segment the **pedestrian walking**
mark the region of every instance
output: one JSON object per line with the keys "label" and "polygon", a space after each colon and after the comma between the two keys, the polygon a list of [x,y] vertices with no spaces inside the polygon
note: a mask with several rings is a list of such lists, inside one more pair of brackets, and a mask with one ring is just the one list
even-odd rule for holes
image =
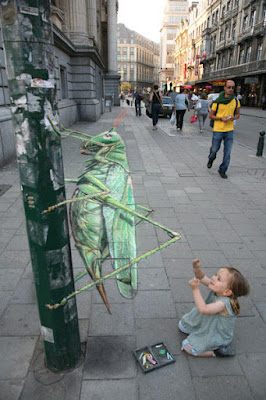
{"label": "pedestrian walking", "polygon": [[[181,349],[190,355],[202,357],[212,357],[219,356],[234,355],[234,351],[231,345],[236,318],[240,311],[240,305],[237,297],[249,295],[249,284],[240,271],[234,268],[228,267],[221,268],[212,278],[207,277],[201,268],[200,261],[197,259],[193,261],[193,267],[195,278],[188,282],[192,289],[194,300],[196,307],[182,317],[178,325],[180,330],[185,334],[189,335],[182,343]],[[200,283],[206,286],[211,290],[205,302],[200,291]]]}
{"label": "pedestrian walking", "polygon": [[211,145],[207,167],[211,168],[213,163],[220,148],[222,140],[224,143],[224,150],[223,161],[219,168],[218,172],[223,179],[227,179],[227,175],[226,172],[229,166],[232,147],[233,143],[234,121],[240,117],[240,113],[239,111],[240,105],[239,100],[237,100],[234,94],[235,82],[229,79],[225,84],[224,89],[216,100],[214,100],[209,117],[214,122],[213,129],[212,145]]}
{"label": "pedestrian walking", "polygon": [[142,92],[137,88],[139,87],[136,87],[136,89],[133,96],[134,96],[135,102],[136,117],[137,116],[141,116],[141,101],[143,98]]}
{"label": "pedestrian walking", "polygon": [[237,99],[239,100],[241,107],[242,105],[242,101],[243,97],[242,97],[241,93],[239,93],[237,95]]}
{"label": "pedestrian walking", "polygon": [[266,108],[266,95],[265,93],[262,99],[262,109],[265,110]]}
{"label": "pedestrian walking", "polygon": [[174,90],[173,91],[171,88],[167,95],[169,98],[170,96],[173,101],[174,104],[175,100],[177,93],[174,88]]}
{"label": "pedestrian walking", "polygon": [[162,105],[162,95],[160,91],[159,90],[158,85],[155,84],[153,88],[153,90],[150,95],[149,100],[152,104],[152,114],[153,130],[157,129],[158,119],[160,109]]}
{"label": "pedestrian walking", "polygon": [[188,95],[183,93],[183,91],[179,93],[178,93],[175,98],[175,104],[174,102],[176,114],[176,126],[177,130],[182,130],[183,124],[183,120],[186,110],[190,111],[189,103],[188,99]]}
{"label": "pedestrian walking", "polygon": [[199,124],[200,132],[201,134],[203,131],[203,129],[205,121],[211,109],[210,110],[209,102],[207,99],[207,95],[205,92],[201,94],[201,99],[198,99],[198,100],[195,107],[195,111],[197,112]]}

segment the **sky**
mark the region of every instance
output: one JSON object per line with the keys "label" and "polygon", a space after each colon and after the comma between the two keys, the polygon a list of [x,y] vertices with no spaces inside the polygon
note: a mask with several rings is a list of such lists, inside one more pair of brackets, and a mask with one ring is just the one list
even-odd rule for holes
{"label": "sky", "polygon": [[166,2],[166,0],[118,0],[119,4],[118,17],[118,23],[124,23],[126,27],[139,33],[149,39],[157,43],[161,42],[160,41],[160,29],[162,25],[163,17],[163,13]]}

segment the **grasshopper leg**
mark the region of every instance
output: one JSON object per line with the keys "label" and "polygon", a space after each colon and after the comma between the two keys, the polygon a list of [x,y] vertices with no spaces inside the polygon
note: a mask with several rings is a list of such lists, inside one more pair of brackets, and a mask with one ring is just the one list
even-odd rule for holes
{"label": "grasshopper leg", "polygon": [[[93,281],[95,281],[101,278],[101,271],[102,261],[101,252],[96,250],[92,250],[85,246],[80,244],[76,244],[76,246],[84,262],[87,271]],[[99,293],[109,313],[111,314],[110,308],[109,307],[105,290],[102,282],[101,282],[96,285],[96,286]]]}

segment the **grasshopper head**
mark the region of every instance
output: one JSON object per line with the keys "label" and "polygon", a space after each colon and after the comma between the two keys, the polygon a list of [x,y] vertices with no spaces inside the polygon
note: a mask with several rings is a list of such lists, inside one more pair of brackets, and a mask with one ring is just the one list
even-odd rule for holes
{"label": "grasshopper head", "polygon": [[111,129],[110,131],[107,131],[100,134],[91,138],[84,146],[84,149],[89,149],[92,151],[96,150],[97,151],[101,148],[105,147],[109,148],[110,147],[121,145],[124,146],[124,145],[120,136],[115,130]]}

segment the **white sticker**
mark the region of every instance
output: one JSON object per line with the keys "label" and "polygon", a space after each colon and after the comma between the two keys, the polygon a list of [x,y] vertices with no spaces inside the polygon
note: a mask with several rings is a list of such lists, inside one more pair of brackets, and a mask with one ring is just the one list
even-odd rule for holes
{"label": "white sticker", "polygon": [[37,16],[39,15],[39,11],[38,8],[33,7],[21,6],[20,8],[20,12],[24,14],[28,14]]}
{"label": "white sticker", "polygon": [[41,327],[41,333],[44,341],[51,342],[49,343],[54,343],[54,339],[53,330],[49,328],[42,326]]}
{"label": "white sticker", "polygon": [[54,88],[54,80],[52,79],[47,80],[43,80],[38,78],[35,78],[31,80],[31,87],[44,88]]}

